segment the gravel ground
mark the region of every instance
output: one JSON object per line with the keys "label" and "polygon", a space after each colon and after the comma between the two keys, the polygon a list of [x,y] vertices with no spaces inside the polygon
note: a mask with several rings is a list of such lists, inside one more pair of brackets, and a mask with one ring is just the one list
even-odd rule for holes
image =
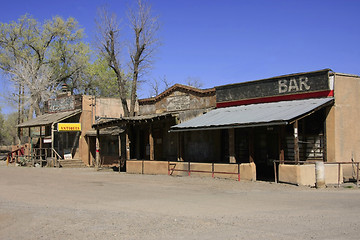
{"label": "gravel ground", "polygon": [[340,239],[359,239],[360,191],[353,184],[348,187],[320,189],[264,182],[248,182],[207,178],[134,175],[123,173],[99,171],[92,169],[63,169],[49,168],[7,167],[1,161],[0,168],[0,239],[172,239]]}

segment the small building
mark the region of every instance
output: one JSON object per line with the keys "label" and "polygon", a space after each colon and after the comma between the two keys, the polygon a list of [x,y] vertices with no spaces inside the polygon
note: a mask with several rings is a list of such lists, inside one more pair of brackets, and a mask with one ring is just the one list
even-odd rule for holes
{"label": "small building", "polygon": [[[95,143],[96,135],[93,130],[92,127],[96,120],[118,118],[123,115],[123,109],[120,99],[99,97],[84,95],[72,95],[68,92],[59,93],[56,98],[48,100],[46,106],[47,110],[46,113],[16,126],[19,128],[29,128],[29,135],[22,139],[22,144],[27,143],[28,148],[27,152],[31,154],[34,162],[38,161],[43,162],[49,162],[55,159],[59,160],[60,165],[71,165],[75,163],[90,166],[95,165]],[[104,150],[102,162],[109,165],[119,163],[118,136],[123,130],[117,128],[110,130],[106,129],[101,132],[99,138]]]}
{"label": "small building", "polygon": [[[122,157],[126,162],[127,172],[142,172],[143,169],[139,163],[145,160],[152,161],[161,161],[166,164],[163,173],[167,174],[167,161],[178,161],[180,154],[178,145],[184,141],[180,139],[180,134],[169,132],[170,128],[180,122],[186,121],[209,111],[215,107],[215,88],[202,90],[192,87],[179,84],[176,84],[155,97],[138,100],[139,104],[139,111],[137,116],[129,117],[123,117],[95,123],[93,127],[100,132],[103,128],[118,127],[125,130],[121,137],[121,144],[120,148]],[[103,153],[99,145],[98,153],[100,159]],[[153,173],[157,173],[156,166]]]}
{"label": "small building", "polygon": [[[360,101],[359,97],[360,83],[360,77],[348,74],[336,73],[329,69],[318,71],[292,74],[260,80],[216,87],[216,109],[198,117],[171,127],[170,131],[182,133],[184,137],[184,145],[189,144],[204,152],[211,151],[212,161],[219,162],[240,163],[252,163],[256,170],[256,180],[272,180],[277,177],[279,181],[305,185],[314,185],[315,177],[314,162],[319,161],[327,163],[325,168],[326,180],[328,184],[335,183],[354,172],[352,161],[360,161],[360,144],[359,127],[357,120],[360,113]],[[281,163],[277,168],[278,176],[274,176],[274,162]],[[196,160],[202,162],[208,162],[207,153],[201,158]],[[193,162],[192,156],[184,156],[185,160],[189,157]],[[331,163],[348,162],[340,165]],[[190,142],[195,139],[196,144]]]}

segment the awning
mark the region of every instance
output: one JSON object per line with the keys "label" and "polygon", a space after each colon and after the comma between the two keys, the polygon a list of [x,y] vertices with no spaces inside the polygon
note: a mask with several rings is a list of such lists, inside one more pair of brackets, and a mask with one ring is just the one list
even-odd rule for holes
{"label": "awning", "polygon": [[[100,129],[99,131],[99,135],[106,135],[117,136],[125,131],[123,129],[119,127],[107,127],[109,128]],[[96,130],[90,130],[86,132],[86,136],[93,137],[97,135]]]}
{"label": "awning", "polygon": [[333,103],[333,98],[320,98],[318,99],[311,99],[288,101],[246,105],[240,106],[215,109],[205,114],[182,123],[171,127],[170,132],[183,131],[205,130],[218,129],[235,128],[277,125],[286,125],[293,121],[309,114]]}
{"label": "awning", "polygon": [[56,113],[46,114],[42,115],[30,120],[20,124],[15,127],[21,128],[28,127],[34,127],[50,125],[54,123],[56,123],[68,118],[69,118],[78,114],[81,113],[81,110],[72,110],[74,111],[69,111]]}
{"label": "awning", "polygon": [[163,113],[161,114],[153,114],[145,115],[130,117],[124,117],[116,119],[107,120],[101,121],[92,125],[93,128],[98,129],[114,126],[123,126],[130,123],[133,124],[149,122],[160,120],[171,117],[175,117],[175,115],[171,113]]}

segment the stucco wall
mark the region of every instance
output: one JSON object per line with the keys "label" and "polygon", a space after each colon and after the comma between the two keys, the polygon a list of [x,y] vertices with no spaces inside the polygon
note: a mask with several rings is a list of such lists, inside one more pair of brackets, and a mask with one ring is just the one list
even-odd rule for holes
{"label": "stucco wall", "polygon": [[215,94],[209,95],[187,91],[179,87],[176,91],[172,92],[168,95],[161,97],[156,98],[156,100],[147,102],[142,102],[139,107],[139,114],[141,115],[154,114],[158,114],[166,112],[174,112],[185,111],[215,107],[216,101]]}
{"label": "stucco wall", "polygon": [[[82,112],[80,117],[80,121],[82,129],[81,134],[79,141],[79,150],[75,156],[75,158],[80,158],[86,165],[90,165],[90,160],[88,143],[85,136],[88,131],[92,129],[92,124],[95,123],[95,116],[102,117],[106,117],[117,118],[123,115],[123,110],[120,99],[114,98],[96,98],[96,103],[94,107],[95,99],[93,96],[82,95]],[[135,110],[138,111],[138,106],[137,104]]]}
{"label": "stucco wall", "polygon": [[[315,170],[315,164],[298,165],[280,164],[278,168],[278,176],[279,182],[288,183],[299,185],[308,186],[315,186],[316,179]],[[325,184],[329,185],[338,184],[338,164],[325,164],[324,175],[325,173]],[[342,167],[340,167],[340,183],[343,183],[343,178]]]}
{"label": "stucco wall", "polygon": [[[147,161],[131,160],[126,163],[127,171],[126,169],[126,173],[139,174],[165,175],[168,174],[168,161]],[[218,178],[233,179],[238,179],[238,164],[214,164],[214,177]],[[191,163],[190,168],[192,172],[189,174],[192,176],[205,177],[212,177],[212,163]],[[256,168],[254,163],[245,163],[240,165],[240,179],[252,181],[256,180]],[[172,176],[187,176],[188,174],[189,162],[170,162],[170,169],[176,168],[175,170],[170,172]]]}
{"label": "stucco wall", "polygon": [[352,157],[356,161],[360,161],[360,127],[359,123],[360,115],[360,77],[337,74],[335,76],[334,92],[335,96],[335,160],[337,162],[346,162],[351,161]]}

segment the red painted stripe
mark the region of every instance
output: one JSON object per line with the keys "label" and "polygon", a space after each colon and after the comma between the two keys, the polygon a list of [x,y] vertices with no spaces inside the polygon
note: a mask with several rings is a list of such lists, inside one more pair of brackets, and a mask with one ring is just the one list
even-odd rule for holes
{"label": "red painted stripe", "polygon": [[308,93],[304,93],[289,95],[276,96],[260,98],[252,99],[248,99],[235,101],[225,102],[220,102],[216,104],[216,107],[219,108],[234,106],[253,104],[260,103],[274,102],[292,100],[296,100],[312,98],[329,97],[335,96],[334,95],[334,91],[332,90],[327,90],[325,91],[314,92]]}

